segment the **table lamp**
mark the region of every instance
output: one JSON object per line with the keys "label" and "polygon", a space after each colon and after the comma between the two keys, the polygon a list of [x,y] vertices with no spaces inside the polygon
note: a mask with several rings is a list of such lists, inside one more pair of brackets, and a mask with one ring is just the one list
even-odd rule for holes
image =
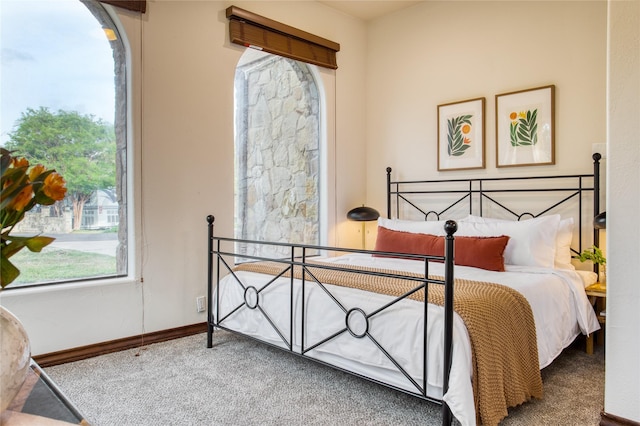
{"label": "table lamp", "polygon": [[366,207],[364,206],[354,208],[347,213],[347,218],[350,220],[362,222],[362,249],[365,249],[365,222],[377,220],[380,216],[378,211],[370,207]]}

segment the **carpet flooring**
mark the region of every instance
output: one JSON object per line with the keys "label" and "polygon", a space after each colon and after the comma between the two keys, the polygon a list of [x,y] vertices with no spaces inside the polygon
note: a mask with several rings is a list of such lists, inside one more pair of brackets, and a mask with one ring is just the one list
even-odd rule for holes
{"label": "carpet flooring", "polygon": [[[146,346],[141,350],[128,350],[52,367],[45,370],[91,424],[97,426],[198,425],[438,425],[441,421],[439,406],[384,387],[225,331],[215,331],[213,349],[206,349],[206,333]],[[598,425],[604,401],[604,350],[598,346],[594,355],[583,353],[584,342],[578,342],[564,351],[554,363],[542,371],[545,396],[511,409],[502,425]]]}

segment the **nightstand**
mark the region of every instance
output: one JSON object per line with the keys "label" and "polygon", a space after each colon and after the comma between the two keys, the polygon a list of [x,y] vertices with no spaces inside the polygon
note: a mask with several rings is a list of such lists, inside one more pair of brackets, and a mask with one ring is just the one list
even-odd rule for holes
{"label": "nightstand", "polygon": [[586,340],[586,350],[587,354],[593,354],[594,346],[594,334],[596,334],[596,344],[601,345],[604,343],[604,329],[606,321],[606,283],[600,283],[598,282],[586,288],[585,290],[590,302],[594,308],[599,322],[601,326],[601,330],[590,334]]}

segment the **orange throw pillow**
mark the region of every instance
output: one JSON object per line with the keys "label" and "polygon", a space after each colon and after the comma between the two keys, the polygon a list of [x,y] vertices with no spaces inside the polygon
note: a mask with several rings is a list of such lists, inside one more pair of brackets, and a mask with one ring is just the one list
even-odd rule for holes
{"label": "orange throw pillow", "polygon": [[[455,237],[454,248],[454,254],[455,264],[474,267],[494,271],[504,271],[504,252],[510,236],[484,237],[462,237]],[[445,237],[426,234],[421,234],[390,230],[379,226],[375,249],[377,251],[437,256],[444,256]],[[404,256],[387,256],[401,258]]]}

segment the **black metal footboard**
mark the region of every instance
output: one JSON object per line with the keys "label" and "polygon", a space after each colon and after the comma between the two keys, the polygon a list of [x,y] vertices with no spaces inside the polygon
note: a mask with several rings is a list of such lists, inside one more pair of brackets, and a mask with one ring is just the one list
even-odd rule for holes
{"label": "black metal footboard", "polygon": [[[245,334],[229,324],[239,320],[237,316],[258,314],[262,325],[268,329],[269,338],[254,334],[247,336],[267,344],[397,390],[442,405],[442,424],[452,423],[452,414],[445,402],[427,394],[428,372],[426,367],[429,323],[428,300],[430,284],[444,286],[444,347],[443,396],[447,392],[452,359],[454,260],[454,234],[457,229],[456,221],[448,221],[445,226],[445,256],[429,256],[380,252],[300,244],[273,243],[218,237],[214,235],[214,216],[208,216],[208,322],[207,347],[213,347],[213,333],[215,328]],[[419,317],[424,331],[422,353],[414,355],[421,357],[421,379],[417,380],[374,334],[375,317],[400,303],[404,303],[418,292],[423,293],[423,312]],[[349,335],[361,344],[375,345],[388,366],[393,366],[398,377],[405,379],[407,384],[402,387],[341,366],[319,356],[317,350],[338,338]],[[356,280],[367,276],[384,277],[411,283],[411,288],[401,295],[388,298],[375,308],[365,308],[342,301],[335,293],[337,287],[323,283],[318,271],[351,275]],[[424,274],[416,275],[354,267],[350,265],[314,262],[319,255],[330,256],[351,253],[363,253],[394,257],[401,256],[424,262]],[[310,292],[331,300],[333,308],[341,310],[344,317],[344,325],[320,338],[307,336],[309,322],[322,322],[324,318],[315,318],[307,312]],[[235,268],[237,263],[267,261],[278,269],[259,285],[244,281]],[[268,256],[246,250],[246,246],[269,246],[288,251],[287,257]],[[444,262],[444,277],[436,279],[429,275],[432,262]],[[222,291],[231,291],[238,298],[231,303],[227,300],[221,301]],[[220,287],[224,278],[225,290]],[[268,306],[269,301],[277,306]]]}

